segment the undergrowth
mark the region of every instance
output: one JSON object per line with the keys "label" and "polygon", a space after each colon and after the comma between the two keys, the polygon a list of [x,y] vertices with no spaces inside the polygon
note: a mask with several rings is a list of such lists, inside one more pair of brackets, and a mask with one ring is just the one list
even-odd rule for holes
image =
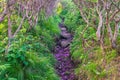
{"label": "undergrowth", "polygon": [[[70,32],[74,34],[73,40],[70,46],[71,53],[72,59],[73,59],[76,66],[75,73],[77,74],[78,78],[78,80],[103,80],[101,79],[109,80],[111,76],[112,73],[113,75],[116,71],[116,67],[113,63],[115,59],[118,55],[117,56],[118,51],[115,49],[111,49],[109,46],[108,38],[106,37],[104,41],[105,45],[105,50],[103,51],[98,43],[96,36],[96,28],[95,28],[92,26],[87,26],[86,24],[80,15],[80,13],[76,6],[75,5],[71,0],[67,1],[63,0],[63,2],[61,2],[63,6],[62,13],[61,11],[60,18],[61,16],[64,20],[64,22]],[[117,41],[118,44],[120,40],[118,40]],[[105,31],[105,35],[107,35],[106,33]],[[98,22],[97,20],[96,22]],[[119,39],[119,37],[117,38]],[[68,5],[65,5],[66,4]]]}
{"label": "undergrowth", "polygon": [[[38,22],[38,23],[32,30],[28,32],[26,27],[28,26],[28,22],[26,21],[25,21],[21,30],[15,37],[14,39],[11,39],[11,43],[8,49],[8,53],[6,55],[5,52],[7,48],[8,37],[4,35],[5,36],[0,36],[2,41],[0,43],[0,80],[59,80],[59,78],[55,71],[54,66],[56,62],[55,58],[54,57],[51,52],[52,51],[55,44],[54,38],[57,36],[59,36],[60,32],[58,25],[60,21],[61,21],[59,17],[55,15],[56,16],[51,16],[47,18],[44,17],[44,15],[40,15]],[[5,24],[3,22],[3,28]],[[1,30],[0,32],[3,33]],[[4,27],[3,30],[4,32]]]}

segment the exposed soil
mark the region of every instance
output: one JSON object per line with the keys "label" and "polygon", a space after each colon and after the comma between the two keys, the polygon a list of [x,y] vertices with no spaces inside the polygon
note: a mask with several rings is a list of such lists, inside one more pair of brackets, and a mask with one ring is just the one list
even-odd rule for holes
{"label": "exposed soil", "polygon": [[75,78],[74,69],[74,65],[72,59],[71,61],[70,52],[69,44],[71,43],[72,39],[72,35],[68,32],[66,27],[62,24],[60,24],[61,33],[61,37],[56,40],[55,54],[54,55],[57,60],[56,69],[58,73],[58,74],[61,78],[61,80],[78,80],[76,79]]}

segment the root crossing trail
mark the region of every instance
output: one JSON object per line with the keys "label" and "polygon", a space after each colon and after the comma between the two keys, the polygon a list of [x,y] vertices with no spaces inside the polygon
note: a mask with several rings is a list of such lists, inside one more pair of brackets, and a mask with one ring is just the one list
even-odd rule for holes
{"label": "root crossing trail", "polygon": [[74,71],[73,68],[74,70],[74,65],[70,57],[70,53],[69,44],[71,43],[72,39],[72,35],[67,31],[66,27],[62,24],[60,24],[61,33],[61,37],[55,41],[57,42],[55,49],[55,54],[54,55],[57,60],[56,69],[58,73],[58,74],[61,78],[61,80],[76,80],[75,77]]}

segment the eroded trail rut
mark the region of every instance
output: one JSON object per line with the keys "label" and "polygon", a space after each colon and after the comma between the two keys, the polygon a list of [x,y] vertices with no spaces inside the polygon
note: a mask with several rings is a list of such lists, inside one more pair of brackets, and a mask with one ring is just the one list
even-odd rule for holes
{"label": "eroded trail rut", "polygon": [[56,44],[57,42],[55,49],[55,54],[54,55],[57,60],[56,69],[58,73],[58,74],[61,78],[61,80],[76,80],[75,78],[74,69],[73,71],[74,67],[74,66],[73,62],[70,57],[70,51],[69,44],[71,43],[72,39],[72,35],[67,31],[66,27],[62,24],[60,24],[61,33],[61,37],[60,38],[56,40]]}

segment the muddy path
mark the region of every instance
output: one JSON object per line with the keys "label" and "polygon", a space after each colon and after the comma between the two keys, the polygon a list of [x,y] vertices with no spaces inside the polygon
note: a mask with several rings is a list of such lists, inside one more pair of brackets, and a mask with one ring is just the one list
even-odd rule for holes
{"label": "muddy path", "polygon": [[57,39],[56,42],[55,52],[54,55],[57,61],[57,63],[55,67],[59,76],[61,77],[61,80],[76,80],[75,77],[74,70],[74,66],[73,62],[70,57],[70,47],[69,46],[72,40],[72,36],[68,31],[66,27],[62,24],[59,25],[59,26],[61,30],[61,33],[60,38]]}

